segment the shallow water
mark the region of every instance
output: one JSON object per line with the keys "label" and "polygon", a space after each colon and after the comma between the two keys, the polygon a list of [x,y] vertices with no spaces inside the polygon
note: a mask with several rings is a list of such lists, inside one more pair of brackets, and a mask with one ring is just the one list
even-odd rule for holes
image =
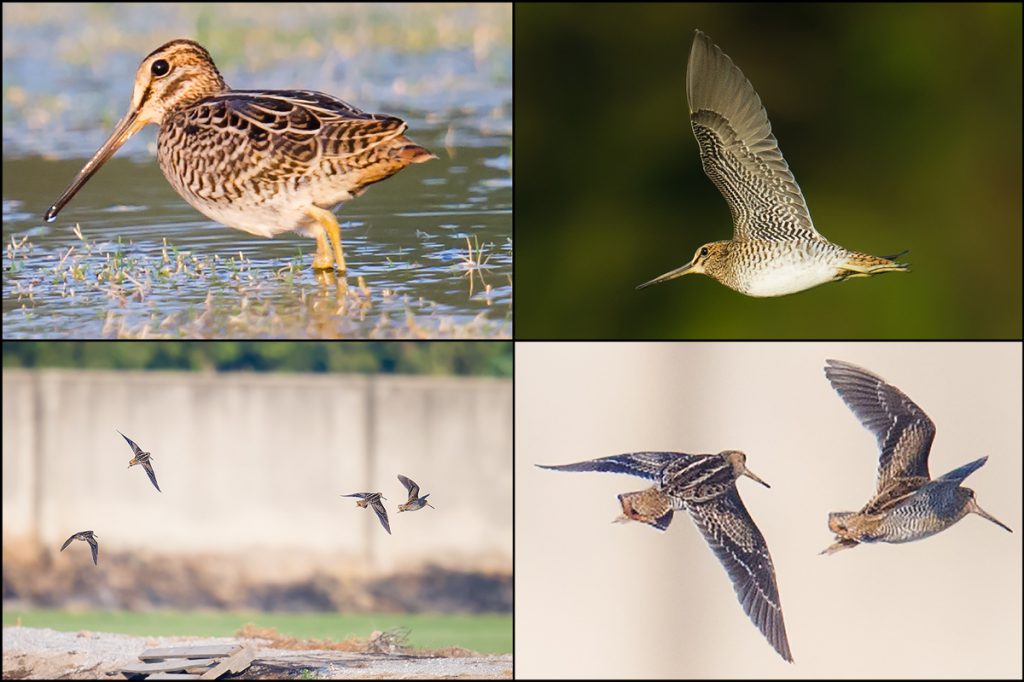
{"label": "shallow water", "polygon": [[[3,326],[5,338],[49,336],[82,338],[109,335],[162,334],[271,336],[359,336],[380,333],[381,315],[418,318],[418,327],[435,330],[442,323],[461,327],[479,317],[492,322],[465,333],[509,335],[511,324],[511,183],[506,152],[496,146],[453,149],[455,156],[413,167],[371,189],[338,210],[350,285],[362,278],[370,292],[361,297],[362,320],[336,311],[317,316],[312,306],[340,306],[336,282],[325,283],[309,268],[316,241],[289,232],[269,240],[225,227],[200,215],[171,189],[153,160],[138,162],[118,157],[109,162],[50,226],[40,215],[80,165],[80,161],[47,161],[37,157],[4,161],[4,238]],[[265,328],[256,315],[233,331],[222,324],[197,329],[187,323],[212,296],[211,317],[233,317],[256,300],[268,304]],[[176,267],[175,251],[199,260],[195,268]],[[122,271],[125,292],[112,291],[106,283]],[[106,277],[103,272],[112,257],[123,260]],[[135,292],[139,306],[124,303]]]}
{"label": "shallow water", "polygon": [[[355,22],[349,34],[364,42],[338,41],[334,32],[286,48],[287,37],[272,33],[280,17],[267,8],[263,28],[251,28],[228,8],[208,7],[217,30],[208,46],[230,85],[239,88],[306,88],[326,91],[365,109],[400,116],[409,123],[408,137],[436,153],[439,159],[409,167],[337,209],[348,270],[343,281],[328,279],[311,271],[315,240],[289,232],[267,240],[214,223],[187,204],[166,182],[155,160],[156,126],[146,127],[109,160],[49,225],[41,217],[126,111],[137,62],[165,39],[131,37],[131,43],[89,43],[84,37],[102,9],[68,9],[68,16],[4,6],[3,209],[3,326],[4,338],[146,336],[216,337],[511,336],[512,316],[511,44],[486,22],[501,27],[505,16],[489,8],[469,6],[451,14],[436,12],[437,37],[451,21],[450,39],[415,46],[387,42],[390,35],[414,37],[401,9],[312,8],[303,20],[306,29],[331,22]],[[189,8],[165,11],[173,35],[191,36]],[[131,6],[115,18],[123,24],[153,19],[147,7]],[[39,33],[48,35],[48,49],[40,49]],[[272,32],[257,40],[256,31]]]}

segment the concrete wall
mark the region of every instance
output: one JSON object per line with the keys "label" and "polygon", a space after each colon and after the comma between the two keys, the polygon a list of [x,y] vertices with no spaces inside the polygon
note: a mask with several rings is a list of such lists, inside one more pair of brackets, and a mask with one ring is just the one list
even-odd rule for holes
{"label": "concrete wall", "polygon": [[[92,528],[101,539],[101,549],[182,552],[277,551],[296,555],[340,555],[379,570],[431,560],[453,565],[512,567],[512,381],[498,379],[288,374],[205,374],[166,372],[3,371],[3,530],[5,540],[26,536],[56,547],[73,532]],[[394,535],[386,535],[374,515],[340,493],[383,491]],[[406,492],[395,476],[400,472],[418,482],[437,509],[397,514]],[[151,453],[162,494],[153,488],[141,467],[126,468],[132,452],[115,429],[119,429]]]}

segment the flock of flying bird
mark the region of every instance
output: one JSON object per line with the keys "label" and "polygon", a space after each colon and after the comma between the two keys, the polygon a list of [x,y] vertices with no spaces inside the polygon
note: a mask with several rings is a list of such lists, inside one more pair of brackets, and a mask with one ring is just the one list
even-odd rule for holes
{"label": "flock of flying bird", "polygon": [[[785,661],[793,662],[784,623],[774,567],[764,538],[742,502],[735,483],[742,475],[770,487],[746,468],[746,455],[738,451],[726,451],[716,454],[690,454],[670,452],[645,452],[629,453],[563,465],[537,466],[562,471],[593,471],[630,474],[653,482],[652,488],[618,495],[623,513],[615,522],[638,521],[665,532],[677,511],[686,511],[728,574],[745,613]],[[834,543],[820,553],[829,554],[865,543],[903,543],[923,539],[947,529],[972,512],[1011,532],[1010,528],[979,507],[973,490],[960,486],[964,479],[988,460],[984,456],[933,480],[928,471],[928,459],[936,425],[908,396],[873,373],[845,361],[826,360],[825,377],[866,429],[875,435],[880,453],[876,491],[859,512],[830,512],[828,526],[835,535]]]}
{"label": "flock of flying bird", "polygon": [[[415,511],[427,506],[434,508],[426,499],[430,494],[419,496],[419,487],[415,482],[403,475],[399,474],[398,479],[406,487],[408,494],[407,502],[398,506],[398,511]],[[140,464],[146,472],[154,487],[161,493],[151,462],[152,458],[151,453],[143,451],[136,443],[122,433],[118,431],[131,447],[133,451],[133,457],[129,462],[129,467]],[[380,492],[375,493],[357,493],[343,496],[363,498],[356,504],[361,507],[371,506],[376,513],[384,529],[391,535],[387,513],[381,502],[384,498]],[[94,565],[98,564],[98,549],[97,536],[92,529],[75,533],[64,542],[60,550],[62,552],[75,540],[86,541],[90,546]]]}
{"label": "flock of flying bird", "polygon": [[[386,499],[381,492],[368,493],[361,492],[342,495],[348,497],[357,497],[361,498],[356,504],[360,507],[365,508],[369,505],[375,512],[381,524],[388,534],[391,534],[387,512],[381,501]],[[398,505],[398,512],[419,510],[425,506],[435,509],[427,500],[429,494],[419,497],[420,486],[406,476],[399,474],[398,479],[407,490],[408,498],[406,503]]]}

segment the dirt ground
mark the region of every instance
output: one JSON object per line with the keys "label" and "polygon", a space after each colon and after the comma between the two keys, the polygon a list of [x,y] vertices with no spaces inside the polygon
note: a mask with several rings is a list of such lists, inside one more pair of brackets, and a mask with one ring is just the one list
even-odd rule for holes
{"label": "dirt ground", "polygon": [[170,637],[148,638],[106,633],[84,632],[74,633],[35,628],[5,627],[3,631],[3,679],[93,679],[107,677],[121,679],[119,671],[122,666],[138,661],[138,655],[147,648],[179,645],[203,645],[233,643],[251,644],[257,649],[256,659],[240,679],[268,679],[291,678],[315,679],[446,678],[512,679],[513,655],[481,655],[459,650],[448,652],[455,655],[431,655],[400,653],[374,653],[321,649],[294,649],[295,641],[290,641],[287,649],[279,648],[283,643],[272,639],[236,637],[232,638],[204,638]]}

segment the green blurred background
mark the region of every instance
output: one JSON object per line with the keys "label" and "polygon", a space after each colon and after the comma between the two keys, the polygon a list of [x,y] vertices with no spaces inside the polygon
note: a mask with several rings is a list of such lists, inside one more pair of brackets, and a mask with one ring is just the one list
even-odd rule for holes
{"label": "green blurred background", "polygon": [[[516,134],[516,336],[525,338],[1021,338],[1021,4],[866,5],[571,5],[528,4],[515,6]],[[731,219],[724,200],[703,173],[689,123],[685,89],[686,64],[695,27],[704,30],[737,63],[762,97],[779,144],[805,195],[816,226],[830,241],[879,256],[907,249],[911,272],[825,285],[794,295],[770,299],[747,298],[704,276],[687,277],[638,292],[635,286],[687,262],[701,243],[731,237]]]}
{"label": "green blurred background", "polygon": [[513,356],[511,343],[451,342],[444,343],[414,342],[403,343],[369,342],[328,343],[324,342],[235,342],[201,343],[176,341],[146,342],[125,341],[116,343],[89,341],[66,342],[8,341],[3,344],[3,367],[139,370],[297,372],[334,372],[376,374],[473,375],[501,377],[512,377]]}

